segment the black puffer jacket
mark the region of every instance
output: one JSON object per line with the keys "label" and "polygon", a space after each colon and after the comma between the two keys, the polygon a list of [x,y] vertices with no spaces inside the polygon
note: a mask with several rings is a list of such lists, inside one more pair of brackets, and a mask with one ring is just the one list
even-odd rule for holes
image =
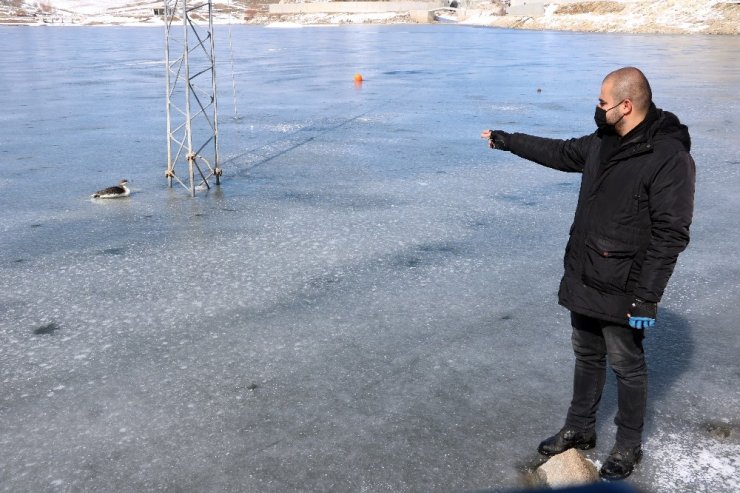
{"label": "black puffer jacket", "polygon": [[652,106],[645,121],[622,139],[613,134],[599,132],[579,138],[567,140],[548,139],[516,133],[511,135],[509,145],[512,153],[551,168],[583,174],[577,208],[564,258],[564,273],[559,292],[559,303],[574,312],[626,325],[629,306],[636,296],[656,303],[660,301],[679,255],[689,243],[689,228],[692,220],[695,182],[695,165],[690,153],[690,138],[687,127],[681,124],[676,116]]}

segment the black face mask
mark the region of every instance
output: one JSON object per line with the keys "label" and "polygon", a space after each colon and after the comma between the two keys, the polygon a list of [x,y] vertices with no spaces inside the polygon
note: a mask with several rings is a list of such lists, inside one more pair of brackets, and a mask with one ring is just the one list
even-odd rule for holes
{"label": "black face mask", "polygon": [[615,125],[624,117],[624,115],[612,125],[607,123],[606,116],[607,112],[619,106],[624,101],[621,101],[614,106],[610,108],[605,110],[597,105],[594,116],[594,120],[599,130],[606,130]]}

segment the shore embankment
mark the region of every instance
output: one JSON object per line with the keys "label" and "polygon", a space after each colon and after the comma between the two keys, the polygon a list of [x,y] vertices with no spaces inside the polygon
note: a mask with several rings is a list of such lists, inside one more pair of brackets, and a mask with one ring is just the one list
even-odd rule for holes
{"label": "shore embankment", "polygon": [[[273,25],[405,24],[442,22],[515,29],[635,33],[740,35],[740,0],[669,0],[660,2],[641,0],[619,0],[597,1],[561,0],[556,2],[512,0],[487,0],[479,1],[457,0],[325,1],[263,0],[239,0],[229,4],[213,3],[213,23]],[[164,23],[161,1],[131,3],[124,0],[99,0],[95,2],[83,0],[49,0],[42,3],[22,0],[0,0],[0,25],[160,25]]]}

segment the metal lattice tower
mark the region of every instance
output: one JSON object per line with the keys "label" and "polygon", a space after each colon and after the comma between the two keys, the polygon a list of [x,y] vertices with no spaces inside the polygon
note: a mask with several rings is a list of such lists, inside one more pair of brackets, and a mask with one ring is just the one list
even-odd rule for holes
{"label": "metal lattice tower", "polygon": [[[216,88],[215,53],[211,1],[165,0],[164,18],[165,22],[168,155],[166,175],[170,188],[175,180],[195,195],[196,189],[204,186],[210,190],[209,180],[215,177],[215,184],[220,185],[221,170],[219,166],[218,123]],[[187,170],[187,177],[178,175],[181,170]]]}

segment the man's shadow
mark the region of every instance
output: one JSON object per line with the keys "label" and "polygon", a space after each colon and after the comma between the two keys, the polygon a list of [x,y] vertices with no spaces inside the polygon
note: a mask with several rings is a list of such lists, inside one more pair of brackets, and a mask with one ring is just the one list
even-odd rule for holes
{"label": "man's shadow", "polygon": [[[648,370],[648,402],[643,437],[647,436],[652,428],[656,405],[664,400],[669,390],[685,371],[689,369],[694,353],[694,344],[689,323],[685,318],[669,310],[659,309],[656,327],[646,330],[643,344]],[[617,392],[616,377],[609,366],[602,400],[598,414],[598,426],[604,439],[604,443],[612,444],[616,431],[613,420],[617,410]]]}

